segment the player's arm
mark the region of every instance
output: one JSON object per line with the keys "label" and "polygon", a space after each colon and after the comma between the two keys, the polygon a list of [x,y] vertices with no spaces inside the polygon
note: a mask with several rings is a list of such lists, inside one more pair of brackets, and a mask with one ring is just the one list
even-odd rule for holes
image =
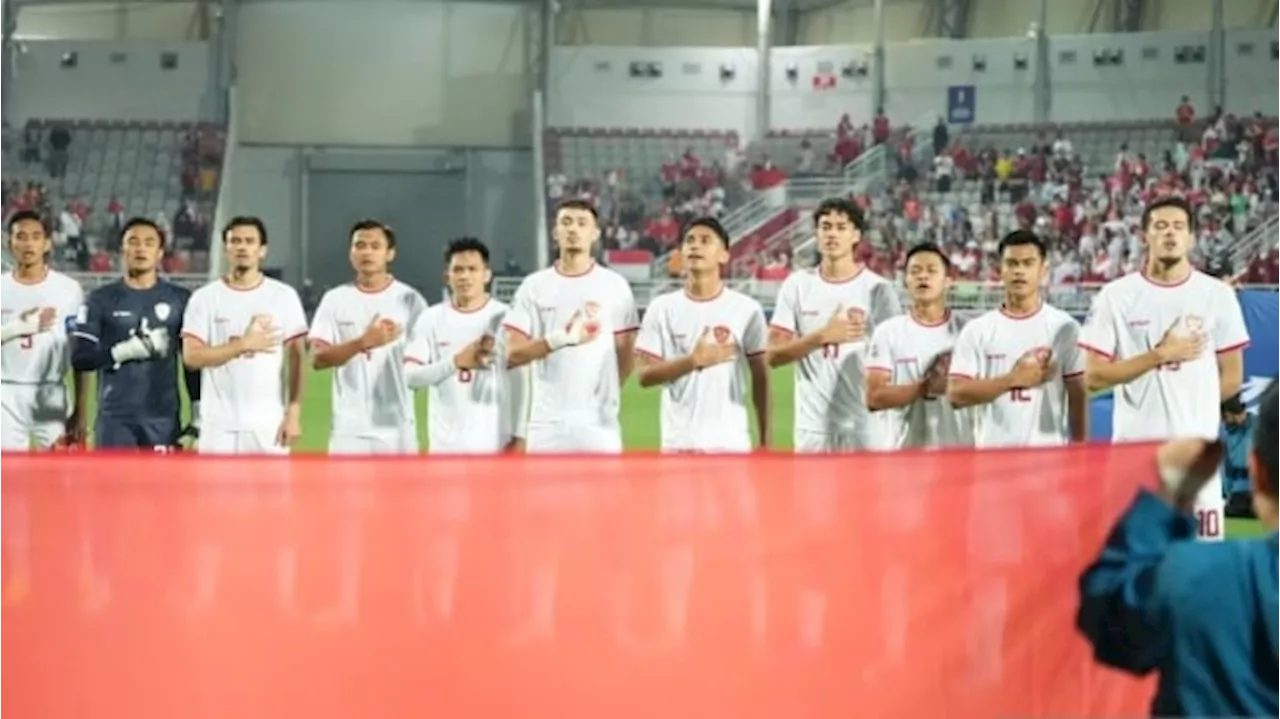
{"label": "player's arm", "polygon": [[1085,351],[1084,364],[1084,384],[1087,391],[1097,392],[1128,383],[1157,368],[1164,362],[1157,349],[1123,359],[1116,357],[1118,345],[1116,329],[1119,320],[1112,308],[1109,291],[1105,288],[1095,296],[1088,318],[1080,333],[1078,346]]}
{"label": "player's arm", "polygon": [[883,325],[878,325],[874,331],[869,348],[864,383],[867,408],[872,411],[879,411],[903,407],[911,404],[925,395],[927,384],[925,380],[900,384],[893,384],[894,353],[889,333]]}
{"label": "player's arm", "polygon": [[978,335],[981,329],[977,322],[965,326],[957,339],[949,372],[947,387],[947,400],[957,409],[990,403],[1015,387],[1012,375],[1008,373],[993,377],[982,377],[983,358]]}
{"label": "player's arm", "polygon": [[1081,326],[1073,319],[1069,319],[1055,337],[1053,352],[1062,373],[1066,394],[1066,407],[1069,438],[1071,442],[1079,443],[1088,442],[1089,426],[1089,393],[1085,385],[1086,357],[1089,353],[1080,347]]}
{"label": "player's arm", "polygon": [[503,422],[503,431],[504,439],[523,440],[527,435],[527,430],[529,410],[529,368],[521,367],[507,370],[505,378],[505,388]]}
{"label": "player's arm", "polygon": [[1223,296],[1216,304],[1218,317],[1214,325],[1214,334],[1213,339],[1220,382],[1222,401],[1233,397],[1239,392],[1244,380],[1243,352],[1250,340],[1240,304],[1235,292],[1224,286],[1221,290]]}
{"label": "player's arm", "polygon": [[404,355],[404,366],[406,382],[411,389],[417,390],[438,386],[456,374],[460,369],[454,356],[444,356],[439,353],[433,340],[432,313],[429,311],[421,316],[411,335],[412,339]]}
{"label": "player's arm", "polygon": [[798,300],[798,284],[789,277],[780,289],[769,325],[769,334],[767,360],[769,367],[779,367],[799,361],[818,349],[823,345],[821,333],[817,332],[801,335],[799,331]]}
{"label": "player's arm", "polygon": [[621,304],[621,316],[616,320],[614,338],[616,355],[618,363],[619,385],[624,385],[633,371],[636,357],[635,350],[638,332],[640,324],[633,294],[628,283],[623,283],[623,290],[625,295]]}
{"label": "player's arm", "polygon": [[771,408],[770,369],[765,351],[748,355],[748,366],[752,384],[752,401],[755,412],[760,447],[766,449],[772,446],[771,421]]}
{"label": "player's arm", "polygon": [[312,321],[308,336],[312,351],[312,366],[316,371],[342,366],[358,355],[372,348],[365,335],[343,342],[338,341],[338,335],[334,312],[334,297],[332,289],[322,297]]}
{"label": "player's arm", "polygon": [[634,350],[639,359],[640,367],[638,374],[639,384],[643,389],[672,383],[699,369],[692,353],[687,355],[675,354],[666,339],[666,312],[660,301],[648,307],[636,340]]}
{"label": "player's arm", "polygon": [[284,342],[286,382],[286,412],[297,414],[300,418],[305,372],[305,364],[306,344],[303,336],[298,336]]}
{"label": "player's arm", "polygon": [[72,346],[71,363],[75,372],[95,372],[112,365],[116,362],[112,356],[112,348],[104,345],[101,339],[103,310],[100,306],[100,294],[96,291],[90,293],[78,314],[75,328],[71,337]]}
{"label": "player's arm", "polygon": [[1086,388],[1083,375],[1076,375],[1064,377],[1067,400],[1067,412],[1068,428],[1071,441],[1077,443],[1087,442],[1089,435],[1089,394]]}
{"label": "player's arm", "polygon": [[1221,401],[1225,401],[1235,396],[1241,389],[1244,379],[1243,349],[1236,349],[1224,352],[1218,352],[1216,357],[1219,376]]}

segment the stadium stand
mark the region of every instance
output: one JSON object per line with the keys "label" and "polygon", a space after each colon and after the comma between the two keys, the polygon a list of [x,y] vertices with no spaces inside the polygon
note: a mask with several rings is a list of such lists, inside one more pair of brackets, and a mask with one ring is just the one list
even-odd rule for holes
{"label": "stadium stand", "polygon": [[166,258],[166,269],[172,273],[201,272],[208,266],[208,237],[222,166],[225,136],[222,128],[210,124],[143,121],[30,120],[20,132],[6,133],[3,180],[5,217],[19,208],[39,210],[54,232],[55,264],[69,271],[112,272],[120,225],[130,216],[147,216],[168,230],[176,250]]}

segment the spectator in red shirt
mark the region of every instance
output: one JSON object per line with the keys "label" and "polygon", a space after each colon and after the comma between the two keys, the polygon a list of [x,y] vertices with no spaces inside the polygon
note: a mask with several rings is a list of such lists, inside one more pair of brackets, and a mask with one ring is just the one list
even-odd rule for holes
{"label": "spectator in red shirt", "polygon": [[664,205],[659,215],[648,222],[644,232],[645,236],[653,240],[659,250],[664,252],[674,246],[679,237],[680,227],[672,215],[668,206]]}
{"label": "spectator in red shirt", "polygon": [[878,108],[873,121],[873,137],[875,144],[881,144],[887,141],[891,134],[891,128],[889,120],[884,113],[883,108]]}

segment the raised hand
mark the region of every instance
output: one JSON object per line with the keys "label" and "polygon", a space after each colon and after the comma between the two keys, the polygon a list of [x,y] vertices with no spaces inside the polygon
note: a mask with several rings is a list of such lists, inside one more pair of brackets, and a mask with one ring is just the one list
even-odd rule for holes
{"label": "raised hand", "polygon": [[731,337],[722,342],[716,339],[711,328],[707,327],[700,336],[692,353],[693,364],[698,369],[703,369],[733,360],[737,356],[738,348],[736,343]]}

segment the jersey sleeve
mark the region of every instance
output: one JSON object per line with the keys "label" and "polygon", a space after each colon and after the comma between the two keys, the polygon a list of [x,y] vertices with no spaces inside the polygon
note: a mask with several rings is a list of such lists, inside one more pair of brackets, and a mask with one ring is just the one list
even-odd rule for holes
{"label": "jersey sleeve", "polygon": [[1117,342],[1116,325],[1108,290],[1104,289],[1095,296],[1085,323],[1079,334],[1079,348],[1103,357],[1109,360],[1114,359],[1118,345]]}
{"label": "jersey sleeve", "polygon": [[872,291],[870,312],[873,327],[901,314],[902,310],[898,294],[894,284],[887,280],[876,285]]}
{"label": "jersey sleeve", "polygon": [[797,311],[798,299],[798,282],[794,279],[800,275],[792,274],[784,281],[782,286],[779,290],[774,309],[769,322],[769,327],[791,335],[797,334],[799,330]]}
{"label": "jersey sleeve", "polygon": [[753,301],[750,316],[744,331],[742,340],[743,344],[743,351],[747,357],[754,357],[764,354],[767,349],[767,325],[762,306],[758,303]]}
{"label": "jersey sleeve", "polygon": [[72,333],[75,338],[97,343],[102,340],[102,322],[103,312],[101,306],[101,291],[93,291],[85,299],[78,309],[75,319],[75,328]]}
{"label": "jersey sleeve", "polygon": [[622,281],[621,286],[622,297],[617,309],[618,315],[615,319],[615,334],[633,332],[640,328],[640,324],[634,294],[629,283]]}
{"label": "jersey sleeve", "polygon": [[408,334],[403,360],[407,363],[423,365],[429,364],[436,360],[433,343],[431,337],[432,312],[422,312]]}
{"label": "jersey sleeve", "polygon": [[527,338],[537,337],[541,335],[540,318],[536,308],[533,295],[532,276],[523,280],[516,292],[509,310],[506,314],[503,321],[503,327],[510,331],[520,334]]}
{"label": "jersey sleeve", "polygon": [[1053,350],[1064,379],[1068,379],[1081,376],[1085,371],[1085,351],[1080,346],[1080,338],[1081,330],[1080,326],[1074,319],[1068,318],[1056,340],[1057,345]]}
{"label": "jersey sleeve", "polygon": [[60,309],[63,315],[62,329],[67,336],[72,336],[77,330],[79,309],[85,304],[86,297],[82,286],[77,282],[72,282],[70,288],[69,295],[66,301],[66,305]]}
{"label": "jersey sleeve", "polygon": [[643,319],[635,346],[635,353],[652,359],[661,360],[666,358],[668,351],[665,340],[664,323],[665,314],[660,303],[650,306]]}
{"label": "jersey sleeve", "polygon": [[284,340],[286,342],[306,337],[308,333],[307,318],[300,296],[297,291],[290,287],[285,294],[282,304],[280,316],[282,326],[281,329]]}
{"label": "jersey sleeve", "polygon": [[957,339],[953,350],[949,373],[949,377],[961,379],[974,379],[980,377],[983,369],[981,348],[979,343],[977,323],[969,323],[961,331]]}
{"label": "jersey sleeve", "polygon": [[878,324],[874,328],[871,340],[868,349],[865,367],[865,371],[880,371],[892,373],[894,364],[892,335],[894,327],[890,324]]}
{"label": "jersey sleeve", "polygon": [[211,314],[208,305],[210,294],[198,291],[193,293],[184,311],[182,329],[181,334],[185,337],[190,337],[207,345],[211,334]]}
{"label": "jersey sleeve", "polygon": [[337,343],[338,337],[333,307],[334,303],[331,292],[326,292],[322,297],[314,315],[307,339],[313,344],[321,345],[326,344],[331,345]]}
{"label": "jersey sleeve", "polygon": [[1240,303],[1234,292],[1224,286],[1224,294],[1229,295],[1217,304],[1217,315],[1214,325],[1214,333],[1213,340],[1216,353],[1221,354],[1243,349],[1249,345],[1250,339]]}

